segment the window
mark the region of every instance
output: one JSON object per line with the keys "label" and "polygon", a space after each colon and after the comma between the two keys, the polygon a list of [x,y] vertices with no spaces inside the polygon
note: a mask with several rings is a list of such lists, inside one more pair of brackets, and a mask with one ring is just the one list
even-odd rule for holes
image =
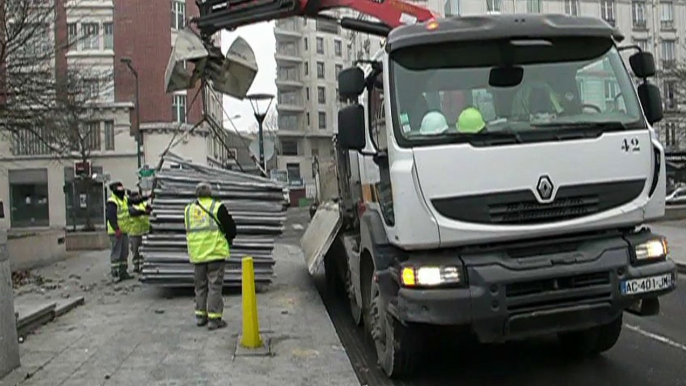
{"label": "window", "polygon": [[306,87],[306,100],[309,101],[310,99],[310,88],[308,87]]}
{"label": "window", "polygon": [[566,14],[573,16],[578,16],[579,14],[579,0],[565,0],[565,10]]}
{"label": "window", "polygon": [[679,139],[677,135],[677,126],[675,122],[665,122],[665,146],[669,148],[678,148],[679,144]]}
{"label": "window", "polygon": [[606,107],[605,109],[609,111],[614,110],[618,108],[616,100],[621,94],[618,83],[614,80],[610,80],[606,79],[604,82],[605,98],[605,103]]}
{"label": "window", "polygon": [[84,99],[87,101],[91,101],[99,98],[100,91],[100,86],[101,80],[97,79],[83,79],[83,87]]}
{"label": "window", "polygon": [[99,37],[99,24],[95,23],[82,23],[81,26],[81,36],[82,42],[81,46],[83,50],[100,50]]}
{"label": "window", "polygon": [[541,11],[541,1],[539,0],[527,0],[527,13],[540,13]]}
{"label": "window", "polygon": [[649,49],[648,44],[648,40],[646,39],[636,39],[635,38],[634,43],[644,51],[648,51]]}
{"label": "window", "polygon": [[486,0],[487,7],[487,11],[490,12],[500,12],[501,10],[501,1],[503,0]]}
{"label": "window", "polygon": [[185,1],[179,0],[172,0],[171,17],[171,25],[172,29],[178,30],[183,29],[185,25],[185,21],[186,7]]}
{"label": "window", "polygon": [[663,66],[668,67],[674,64],[676,58],[675,54],[675,50],[676,44],[674,40],[663,40],[661,44],[662,54],[662,58]]}
{"label": "window", "polygon": [[67,27],[68,35],[68,39],[69,49],[77,50],[78,49],[78,45],[76,44],[78,40],[78,27],[76,23],[69,23]]}
{"label": "window", "polygon": [[298,106],[302,105],[302,95],[300,92],[292,91],[287,91],[283,92],[279,92],[277,98],[277,102],[283,104],[294,105],[298,105]]}
{"label": "window", "polygon": [[299,51],[299,47],[293,42],[284,43],[282,42],[277,42],[276,49],[277,54],[289,56],[296,56],[294,57],[300,56]]}
{"label": "window", "polygon": [[342,55],[342,42],[339,40],[335,40],[334,44],[335,46],[335,54],[337,57],[341,57]]}
{"label": "window", "polygon": [[317,54],[324,54],[324,41],[322,37],[317,37],[316,40],[316,50]]}
{"label": "window", "polygon": [[12,140],[10,149],[12,154],[16,156],[37,155],[44,155],[51,154],[52,150],[50,145],[52,141],[52,130],[44,127],[24,127],[18,128],[12,134]]}
{"label": "window", "polygon": [[646,5],[645,0],[632,1],[632,13],[633,23],[634,27],[646,27],[646,11],[645,7]]}
{"label": "window", "polygon": [[677,107],[676,94],[676,89],[677,83],[672,80],[668,80],[664,82],[664,104],[666,109],[674,109]]}
{"label": "window", "polygon": [[172,109],[173,121],[179,123],[186,123],[186,95],[174,95],[173,100]]}
{"label": "window", "polygon": [[115,140],[114,121],[110,120],[104,122],[105,147],[105,150],[115,150]]}
{"label": "window", "polygon": [[10,204],[10,216],[12,228],[20,228],[42,226],[49,226],[49,201],[48,178],[47,169],[24,169],[22,170],[9,170]]}
{"label": "window", "polygon": [[460,12],[460,0],[446,0],[444,6],[444,12],[446,17],[457,16],[459,16]]}
{"label": "window", "polygon": [[318,94],[318,103],[321,104],[326,104],[326,91],[325,87],[318,86],[320,87],[317,88]]}
{"label": "window", "polygon": [[309,50],[308,39],[309,38],[304,38],[304,47],[305,51],[308,51]]}
{"label": "window", "polygon": [[660,13],[661,29],[674,29],[674,10],[672,1],[660,1]]}
{"label": "window", "polygon": [[336,64],[335,67],[335,74],[337,80],[338,76],[342,70],[342,65]]}
{"label": "window", "polygon": [[287,163],[286,167],[287,171],[288,177],[289,182],[294,183],[294,182],[300,185],[302,181],[301,182],[300,164],[298,163]]}
{"label": "window", "polygon": [[101,150],[101,133],[100,122],[89,122],[85,124],[85,129],[83,135],[83,144],[87,149],[92,150]]}
{"label": "window", "polygon": [[297,156],[298,154],[298,144],[297,140],[291,139],[283,139],[281,140],[282,148],[282,154],[286,156]]}
{"label": "window", "polygon": [[298,129],[298,120],[296,116],[292,115],[279,115],[278,118],[279,128],[285,130],[293,130],[293,131]]}
{"label": "window", "polygon": [[320,79],[324,79],[325,75],[325,67],[324,62],[317,62],[317,78]]}
{"label": "window", "polygon": [[113,23],[109,22],[103,24],[104,42],[104,49],[109,50],[113,49],[114,47],[113,27]]}
{"label": "window", "polygon": [[306,77],[309,73],[309,62],[305,62],[304,69],[304,75],[306,75]]}
{"label": "window", "polygon": [[324,112],[319,112],[318,115],[318,128],[324,130],[325,130],[327,126],[326,117],[326,113]]}
{"label": "window", "polygon": [[615,22],[615,0],[601,0],[601,17],[605,20],[613,26]]}
{"label": "window", "polygon": [[308,113],[310,112],[306,113],[306,118],[307,126],[309,127],[311,124],[310,113]]}

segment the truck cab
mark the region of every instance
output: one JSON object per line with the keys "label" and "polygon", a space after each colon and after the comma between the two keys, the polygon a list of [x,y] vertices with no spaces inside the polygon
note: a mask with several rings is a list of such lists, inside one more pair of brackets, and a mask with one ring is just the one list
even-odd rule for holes
{"label": "truck cab", "polygon": [[[465,327],[484,343],[557,333],[567,352],[590,356],[610,349],[619,338],[624,310],[646,315],[656,314],[660,297],[676,287],[676,266],[669,258],[666,240],[642,225],[664,215],[666,178],[663,148],[651,126],[663,117],[659,90],[647,80],[656,73],[652,54],[640,51],[632,53],[618,45],[624,38],[618,30],[598,18],[530,14],[524,15],[491,15],[441,19],[395,28],[388,36],[384,49],[364,67],[347,68],[339,76],[339,93],[351,103],[339,112],[338,144],[348,157],[339,185],[352,210],[341,217],[350,220],[338,237],[347,254],[335,266],[344,274],[355,320],[364,323],[375,342],[380,364],[389,376],[407,374],[421,351],[421,330],[446,326]],[[626,53],[634,78],[630,74],[622,57]]]}

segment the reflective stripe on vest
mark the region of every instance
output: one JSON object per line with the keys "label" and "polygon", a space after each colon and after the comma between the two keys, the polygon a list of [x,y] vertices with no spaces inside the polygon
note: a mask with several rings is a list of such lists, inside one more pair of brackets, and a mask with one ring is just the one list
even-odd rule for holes
{"label": "reflective stripe on vest", "polygon": [[202,263],[219,260],[223,260],[229,258],[229,245],[223,233],[215,220],[221,203],[210,198],[200,198],[199,202],[212,216],[195,203],[187,205],[184,212],[184,220],[188,252],[191,263]]}
{"label": "reflective stripe on vest", "polygon": [[[122,233],[128,234],[130,230],[131,225],[130,218],[128,211],[128,202],[127,198],[121,199],[116,196],[113,193],[107,201],[108,202],[112,202],[116,204],[117,208],[117,219],[118,225]],[[108,221],[107,220],[107,233],[111,235],[116,233]]]}
{"label": "reflective stripe on vest", "polygon": [[[143,214],[143,215],[129,218],[131,222],[129,234],[133,236],[140,236],[145,234],[149,232],[150,226],[149,216],[147,214]],[[144,211],[146,210],[146,202],[140,204],[132,206],[137,210]]]}

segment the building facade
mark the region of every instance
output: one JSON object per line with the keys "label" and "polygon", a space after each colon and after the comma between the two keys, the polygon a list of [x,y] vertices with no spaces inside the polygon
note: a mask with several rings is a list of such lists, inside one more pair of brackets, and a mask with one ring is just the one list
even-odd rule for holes
{"label": "building facade", "polygon": [[[58,52],[55,58],[56,77],[62,76],[71,68],[85,68],[111,74],[111,84],[99,91],[90,131],[90,159],[96,179],[89,188],[74,182],[74,165],[77,159],[57,159],[47,146],[36,145],[30,136],[21,137],[0,136],[0,199],[4,204],[10,228],[54,227],[58,228],[82,226],[88,222],[101,227],[104,223],[104,203],[107,193],[104,186],[108,180],[121,180],[127,188],[136,189],[138,164],[155,166],[176,132],[190,128],[203,118],[203,102],[201,97],[191,106],[198,89],[170,94],[165,94],[164,73],[178,30],[184,28],[188,18],[199,13],[194,0],[98,0],[94,1],[56,1],[54,31],[56,41],[78,41],[65,52]],[[178,143],[171,151],[194,162],[213,165],[225,165],[230,152],[214,152],[215,141],[206,127],[201,126],[191,135],[178,137]],[[206,92],[207,112],[221,125],[223,113],[220,96]],[[140,112],[135,112],[136,81],[140,91]],[[138,126],[141,131],[141,146],[138,152],[136,137]],[[138,74],[137,79],[122,59],[127,59]],[[140,125],[135,121],[139,113]]]}
{"label": "building facade", "polygon": [[[336,76],[340,69],[352,64],[357,59],[368,58],[380,48],[381,41],[375,37],[338,29],[318,22],[294,18],[276,22],[274,30],[277,43],[277,72],[276,83],[278,91],[279,135],[281,150],[278,159],[278,169],[289,171],[289,178],[296,183],[301,180],[306,184],[313,183],[312,162],[315,156],[327,157],[332,153],[331,136],[336,130],[337,97],[336,92]],[[445,16],[464,16],[494,13],[550,13],[600,17],[619,28],[626,37],[625,44],[634,44],[654,53],[661,76],[654,80],[663,91],[666,118],[657,125],[662,142],[670,152],[686,148],[686,137],[679,109],[677,86],[686,80],[675,80],[666,74],[670,67],[684,62],[686,52],[681,44],[686,33],[686,2],[679,0],[429,0],[415,2]],[[612,85],[599,85],[599,99],[613,92]]]}

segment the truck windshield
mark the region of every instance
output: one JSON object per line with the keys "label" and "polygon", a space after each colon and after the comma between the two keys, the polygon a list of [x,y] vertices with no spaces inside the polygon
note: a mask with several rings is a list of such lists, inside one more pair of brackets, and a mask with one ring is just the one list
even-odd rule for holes
{"label": "truck windshield", "polygon": [[473,139],[506,135],[525,136],[528,132],[540,138],[547,133],[551,140],[566,130],[591,130],[596,133],[607,131],[645,128],[640,106],[634,90],[632,81],[613,42],[608,39],[568,39],[507,42],[459,42],[434,46],[414,46],[392,52],[390,68],[393,120],[396,137],[401,144],[412,145],[452,142],[464,142]]}

